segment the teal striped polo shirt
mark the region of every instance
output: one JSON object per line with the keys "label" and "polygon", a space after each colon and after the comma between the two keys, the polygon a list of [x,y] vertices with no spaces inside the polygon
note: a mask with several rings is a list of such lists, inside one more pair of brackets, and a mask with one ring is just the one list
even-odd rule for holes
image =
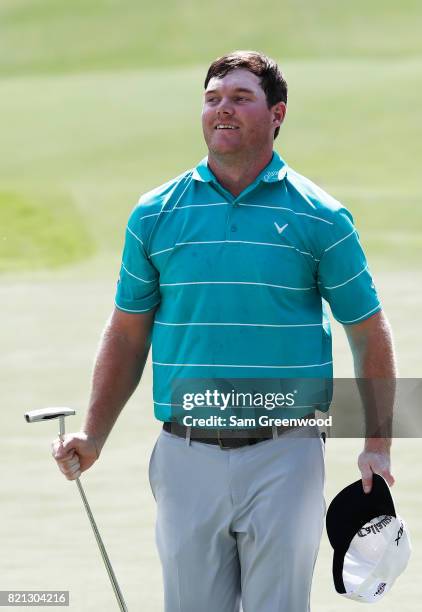
{"label": "teal striped polo shirt", "polygon": [[172,387],[176,379],[192,379],[331,378],[333,373],[331,336],[326,301],[333,315],[342,324],[358,323],[376,313],[381,307],[361,244],[349,211],[315,184],[291,169],[275,151],[271,162],[247,188],[235,197],[222,187],[208,167],[206,157],[194,168],[142,196],[129,217],[115,303],[120,310],[132,313],[141,313],[157,307],[152,335],[153,387],[155,417],[164,421],[171,417]]}

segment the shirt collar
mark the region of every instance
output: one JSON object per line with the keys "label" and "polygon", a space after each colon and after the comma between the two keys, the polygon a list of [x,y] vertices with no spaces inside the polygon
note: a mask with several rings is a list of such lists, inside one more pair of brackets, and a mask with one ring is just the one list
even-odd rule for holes
{"label": "shirt collar", "polygon": [[[285,178],[288,168],[286,163],[275,150],[270,162],[260,173],[253,182],[253,184],[257,184],[259,182],[269,183],[281,181]],[[208,158],[206,155],[193,170],[192,179],[204,182],[218,182],[215,176],[208,167]]]}
{"label": "shirt collar", "polygon": [[209,168],[208,165],[208,157],[206,156],[200,161],[193,171],[192,178],[199,181],[204,182],[216,182],[216,178]]}

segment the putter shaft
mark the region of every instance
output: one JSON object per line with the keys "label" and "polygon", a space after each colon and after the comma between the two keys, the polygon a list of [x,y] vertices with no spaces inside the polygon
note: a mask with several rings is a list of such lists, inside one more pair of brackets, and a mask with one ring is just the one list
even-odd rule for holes
{"label": "putter shaft", "polygon": [[127,607],[122,594],[110,561],[99,532],[83,488],[79,478],[75,480],[84,505],[101,554],[103,560],[113,588],[119,607],[122,612],[128,612]]}
{"label": "putter shaft", "polygon": [[[120,609],[123,612],[128,612],[128,610],[113,569],[109,558],[101,537],[91,510],[80,479],[78,476],[75,480],[87,514],[98,546],[105,566],[114,592]],[[59,436],[62,441],[65,431],[64,416],[60,415],[59,419],[60,427]]]}
{"label": "putter shaft", "polygon": [[[77,477],[76,483],[98,545],[104,563],[121,612],[128,612],[128,610],[115,575],[92,513],[80,480]],[[52,407],[39,410],[35,410],[25,413],[24,416],[28,423],[59,418],[59,424],[60,430],[58,435],[62,441],[65,433],[65,417],[71,415],[75,415],[75,410],[70,408],[62,407]]]}

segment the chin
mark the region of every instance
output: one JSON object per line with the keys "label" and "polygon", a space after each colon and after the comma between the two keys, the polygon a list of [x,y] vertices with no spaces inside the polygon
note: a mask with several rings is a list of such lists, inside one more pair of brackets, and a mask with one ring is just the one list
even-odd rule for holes
{"label": "chin", "polygon": [[238,153],[241,149],[241,146],[239,144],[229,143],[216,143],[210,142],[208,146],[209,150],[216,155],[225,155]]}
{"label": "chin", "polygon": [[233,138],[233,134],[229,137],[213,132],[208,136],[210,137],[205,139],[208,147],[211,151],[215,151],[217,153],[223,153],[236,152],[241,146],[238,138]]}

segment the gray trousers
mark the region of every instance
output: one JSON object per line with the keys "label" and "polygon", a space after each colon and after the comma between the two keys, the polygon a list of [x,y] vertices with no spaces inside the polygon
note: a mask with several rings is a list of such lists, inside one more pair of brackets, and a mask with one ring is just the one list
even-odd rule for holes
{"label": "gray trousers", "polygon": [[324,445],[315,427],[300,430],[300,438],[294,430],[284,433],[275,439],[232,450],[223,450],[218,446],[185,440],[163,431],[159,435],[150,459],[149,473],[151,488],[157,504],[156,540],[163,571],[165,612],[259,612],[308,612],[312,577],[320,541],[325,513],[324,490]]}

